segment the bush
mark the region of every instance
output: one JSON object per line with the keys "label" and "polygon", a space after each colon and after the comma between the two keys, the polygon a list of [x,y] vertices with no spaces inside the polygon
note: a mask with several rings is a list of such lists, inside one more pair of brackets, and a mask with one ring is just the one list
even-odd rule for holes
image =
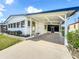
{"label": "bush", "polygon": [[22,32],[20,31],[6,31],[6,33],[13,35],[21,36],[22,34]]}
{"label": "bush", "polygon": [[20,31],[16,31],[18,36],[21,36],[22,34],[22,32]]}
{"label": "bush", "polygon": [[79,49],[79,30],[77,30],[73,32],[68,32],[67,39],[68,39],[68,43],[72,45],[73,47],[77,49],[78,47]]}
{"label": "bush", "polygon": [[29,37],[31,35],[28,34],[26,35],[20,35],[23,37]]}

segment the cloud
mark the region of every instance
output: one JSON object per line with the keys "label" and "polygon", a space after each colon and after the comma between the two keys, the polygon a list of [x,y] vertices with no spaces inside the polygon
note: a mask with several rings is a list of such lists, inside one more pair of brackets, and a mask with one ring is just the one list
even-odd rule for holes
{"label": "cloud", "polygon": [[25,11],[27,11],[27,13],[33,13],[42,12],[42,9],[38,9],[34,7],[30,6],[27,8],[25,8]]}
{"label": "cloud", "polygon": [[11,5],[14,1],[15,0],[5,0],[5,4]]}
{"label": "cloud", "polygon": [[0,23],[2,23],[7,19],[2,18],[1,20],[0,18]]}
{"label": "cloud", "polygon": [[0,17],[4,16],[3,15],[2,11],[1,13],[0,11]]}
{"label": "cloud", "polygon": [[4,5],[0,4],[0,17],[4,16],[3,15],[3,11],[5,11],[4,7],[5,9]]}
{"label": "cloud", "polygon": [[5,10],[3,9],[5,8],[4,5],[0,4],[0,12]]}

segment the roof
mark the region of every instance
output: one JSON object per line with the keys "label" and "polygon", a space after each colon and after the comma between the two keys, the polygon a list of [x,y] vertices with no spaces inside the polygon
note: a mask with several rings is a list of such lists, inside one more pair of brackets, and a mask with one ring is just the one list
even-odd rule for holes
{"label": "roof", "polygon": [[69,24],[69,26],[72,25],[79,23],[79,21],[76,22],[71,24]]}
{"label": "roof", "polygon": [[44,14],[49,13],[58,12],[69,11],[73,11],[71,10],[75,11],[73,12],[68,16],[71,16],[76,12],[79,10],[79,6],[75,7],[65,8],[53,10],[41,12],[35,13],[23,14],[11,15],[7,18],[5,22],[11,17],[14,16],[30,16],[40,14]]}
{"label": "roof", "polygon": [[5,25],[4,23],[0,23],[0,26]]}

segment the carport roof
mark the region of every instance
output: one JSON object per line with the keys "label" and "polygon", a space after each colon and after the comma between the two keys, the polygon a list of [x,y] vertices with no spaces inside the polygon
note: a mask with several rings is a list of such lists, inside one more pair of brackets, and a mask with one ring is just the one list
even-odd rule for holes
{"label": "carport roof", "polygon": [[[61,16],[64,17],[65,15],[67,15],[67,17],[69,17],[72,16],[73,14],[79,10],[79,6],[78,7],[62,8],[62,9],[51,10],[51,11],[38,12],[38,13],[30,13],[30,14],[18,14],[18,15],[11,15],[7,18],[7,20],[5,21],[5,24],[6,22],[10,17],[12,17],[12,16],[26,16],[31,18],[38,18],[38,17],[43,19],[44,17],[46,17],[45,19],[52,18],[52,19],[56,19],[57,21],[58,17],[57,16]],[[55,17],[56,16],[56,17]]]}

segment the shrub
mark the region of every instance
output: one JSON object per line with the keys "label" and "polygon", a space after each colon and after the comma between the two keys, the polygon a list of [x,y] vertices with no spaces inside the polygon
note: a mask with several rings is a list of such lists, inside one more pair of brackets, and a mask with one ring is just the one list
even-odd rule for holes
{"label": "shrub", "polygon": [[6,31],[6,33],[13,35],[21,36],[22,34],[22,32],[20,31]]}
{"label": "shrub", "polygon": [[79,30],[77,30],[73,32],[68,32],[67,38],[68,40],[69,45],[70,44],[75,48],[79,48]]}
{"label": "shrub", "polygon": [[22,32],[20,31],[16,31],[18,36],[21,36],[22,34]]}
{"label": "shrub", "polygon": [[28,34],[26,35],[20,35],[23,37],[29,37],[31,35]]}

